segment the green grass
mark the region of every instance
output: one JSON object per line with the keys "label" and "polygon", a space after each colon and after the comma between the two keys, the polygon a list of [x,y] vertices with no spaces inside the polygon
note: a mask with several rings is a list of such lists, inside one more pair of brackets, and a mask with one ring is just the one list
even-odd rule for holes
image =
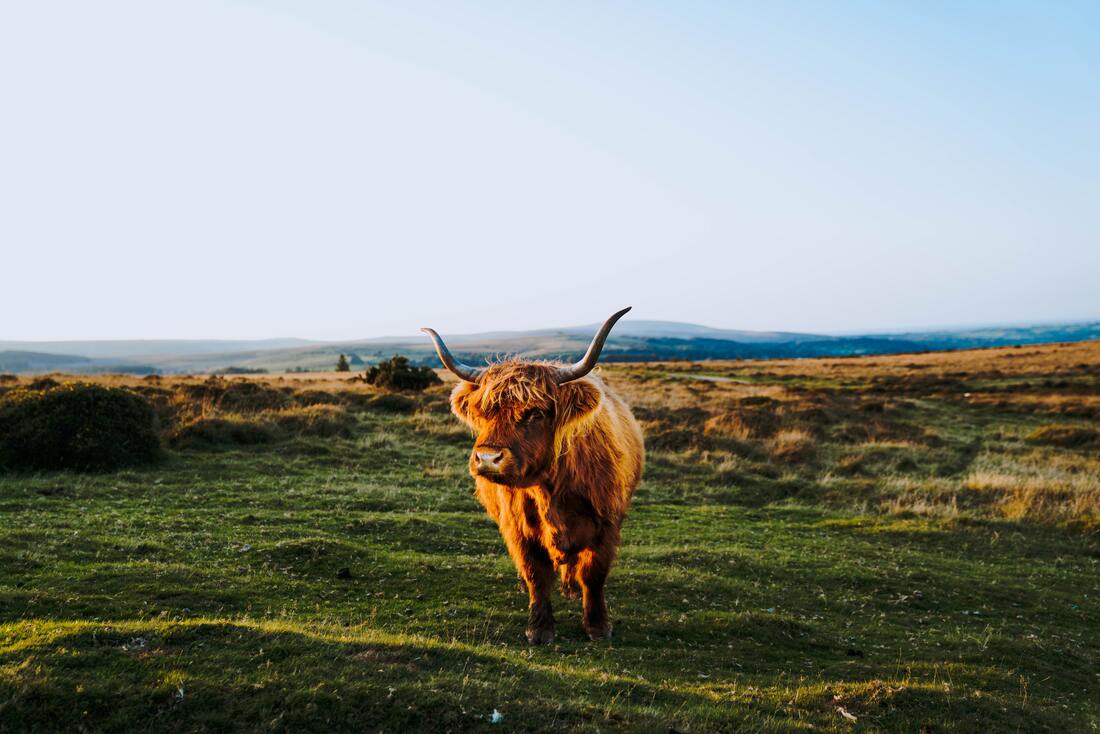
{"label": "green grass", "polygon": [[162,467],[99,475],[49,474],[0,477],[0,731],[447,731],[989,731],[1095,731],[1100,724],[1100,550],[1095,534],[962,512],[956,516],[860,513],[835,495],[882,483],[883,472],[909,471],[914,482],[963,476],[979,451],[1013,452],[1038,419],[961,411],[953,403],[915,401],[904,416],[942,436],[936,447],[916,447],[917,465],[900,471],[889,446],[869,452],[863,476],[826,479],[845,447],[824,443],[809,466],[775,467],[759,456],[726,467],[706,450],[655,451],[627,523],[622,552],[607,590],[616,634],[610,643],[589,643],[581,630],[579,603],[555,597],[559,641],[546,650],[525,645],[526,600],[495,528],[476,503],[464,466],[469,439],[439,412],[404,415],[358,412],[355,438],[299,439],[270,446],[173,453]]}

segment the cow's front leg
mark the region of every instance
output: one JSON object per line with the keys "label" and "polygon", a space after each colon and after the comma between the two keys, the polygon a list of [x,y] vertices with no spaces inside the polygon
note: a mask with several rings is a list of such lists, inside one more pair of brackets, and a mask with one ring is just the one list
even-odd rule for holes
{"label": "cow's front leg", "polygon": [[534,539],[523,536],[521,532],[516,532],[515,526],[502,525],[501,530],[510,554],[527,589],[529,597],[529,617],[526,630],[526,638],[531,645],[551,644],[555,637],[555,622],[552,611],[551,592],[554,575],[553,563],[547,551]]}
{"label": "cow's front leg", "polygon": [[526,630],[526,638],[531,645],[551,644],[555,637],[555,620],[552,613],[551,592],[554,575],[553,563],[545,549],[535,541],[524,541],[522,549],[523,554],[521,572],[527,586],[529,597],[529,617]]}

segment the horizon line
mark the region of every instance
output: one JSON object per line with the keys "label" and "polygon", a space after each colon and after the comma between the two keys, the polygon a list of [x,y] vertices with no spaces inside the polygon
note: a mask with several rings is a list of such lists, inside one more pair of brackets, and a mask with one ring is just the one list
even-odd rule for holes
{"label": "horizon line", "polygon": [[[737,331],[752,334],[796,334],[827,337],[886,336],[926,333],[939,333],[997,328],[1030,328],[1048,326],[1072,326],[1100,323],[1100,316],[1092,317],[1025,321],[969,322],[923,326],[821,331],[805,331],[789,329],[749,329],[713,326],[696,322],[661,319],[636,319],[640,321],[698,327],[720,331]],[[317,345],[336,345],[368,341],[409,340],[420,339],[420,334],[389,334],[341,339],[319,339],[295,336],[244,337],[176,337],[17,339],[0,338],[0,344],[35,344],[169,342],[174,343],[201,342],[241,342],[258,343],[274,341],[297,341]],[[599,326],[599,321],[588,324],[534,327],[527,329],[502,329],[450,334],[454,339],[492,334],[524,334],[536,331],[568,330]]]}

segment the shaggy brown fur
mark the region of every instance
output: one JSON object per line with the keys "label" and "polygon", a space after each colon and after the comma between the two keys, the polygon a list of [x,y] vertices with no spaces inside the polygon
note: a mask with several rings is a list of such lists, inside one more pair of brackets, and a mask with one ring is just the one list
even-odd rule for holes
{"label": "shaggy brown fur", "polygon": [[[564,594],[583,594],[583,626],[592,640],[611,636],[604,591],[605,582],[618,550],[623,519],[642,472],[644,451],[641,429],[626,404],[593,375],[558,386],[554,378],[555,364],[510,361],[490,366],[477,384],[461,382],[451,396],[452,411],[478,434],[469,464],[480,502],[496,522],[530,596],[527,638],[531,644],[548,644],[556,636],[550,593],[555,572],[559,573]],[[478,452],[503,453],[498,465],[488,469],[478,458]]]}

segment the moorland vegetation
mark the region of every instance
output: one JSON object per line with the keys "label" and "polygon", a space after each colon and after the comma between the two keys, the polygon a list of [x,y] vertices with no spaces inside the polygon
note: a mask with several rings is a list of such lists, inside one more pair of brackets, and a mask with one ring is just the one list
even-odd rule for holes
{"label": "moorland vegetation", "polygon": [[1100,342],[871,358],[603,365],[602,377],[632,404],[647,434],[648,468],[625,526],[622,554],[607,588],[616,637],[602,645],[586,641],[575,602],[562,600],[557,642],[547,649],[529,649],[521,634],[527,605],[495,527],[475,502],[465,464],[471,438],[448,412],[450,381],[399,392],[333,372],[289,375],[13,378],[0,382],[0,443],[13,435],[2,416],[58,394],[126,396],[149,408],[136,423],[155,431],[157,457],[122,467],[5,465],[0,472],[0,731],[216,730],[919,731],[1091,731],[1100,725],[1100,534]]}

